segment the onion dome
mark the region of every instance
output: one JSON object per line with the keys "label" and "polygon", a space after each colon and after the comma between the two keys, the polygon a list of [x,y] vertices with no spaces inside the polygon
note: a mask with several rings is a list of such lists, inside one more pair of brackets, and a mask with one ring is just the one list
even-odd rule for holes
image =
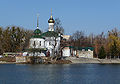
{"label": "onion dome", "polygon": [[37,35],[41,34],[41,30],[40,29],[36,29],[34,32],[35,35]]}
{"label": "onion dome", "polygon": [[50,20],[49,18],[48,23],[54,23],[55,22],[52,15],[51,14]]}

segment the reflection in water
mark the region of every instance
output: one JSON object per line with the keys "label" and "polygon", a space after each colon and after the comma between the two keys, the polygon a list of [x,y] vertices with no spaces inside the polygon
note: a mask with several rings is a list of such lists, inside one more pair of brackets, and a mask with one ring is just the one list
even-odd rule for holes
{"label": "reflection in water", "polygon": [[0,67],[0,84],[118,84],[120,81],[120,65],[106,64],[103,65],[99,64],[61,64],[55,65],[57,64],[51,65],[53,64],[48,65],[44,65],[40,64],[41,65],[34,65],[16,64],[1,64]]}

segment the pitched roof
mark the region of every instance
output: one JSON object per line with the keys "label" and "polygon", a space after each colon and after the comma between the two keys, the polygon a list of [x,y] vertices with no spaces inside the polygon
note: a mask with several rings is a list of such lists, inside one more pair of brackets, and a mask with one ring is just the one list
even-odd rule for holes
{"label": "pitched roof", "polygon": [[46,32],[42,34],[41,33],[41,37],[58,37],[58,33],[57,33],[53,31],[48,31]]}
{"label": "pitched roof", "polygon": [[36,29],[36,33],[34,33],[34,35],[30,38],[38,38],[51,37],[58,37],[58,33],[57,33],[53,31],[48,31],[44,33],[40,34],[38,34],[39,30]]}
{"label": "pitched roof", "polygon": [[41,35],[34,35],[30,38],[42,38]]}
{"label": "pitched roof", "polygon": [[89,48],[92,52],[94,49],[94,47],[82,47],[74,46],[70,46],[68,47],[76,50],[80,50],[85,49],[85,51],[88,51]]}

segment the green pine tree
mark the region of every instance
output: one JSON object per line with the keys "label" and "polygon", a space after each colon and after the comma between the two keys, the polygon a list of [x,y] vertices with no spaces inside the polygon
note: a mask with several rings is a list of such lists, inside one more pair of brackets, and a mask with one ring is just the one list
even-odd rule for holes
{"label": "green pine tree", "polygon": [[99,50],[98,58],[103,59],[106,57],[106,53],[104,47],[102,45],[101,48]]}

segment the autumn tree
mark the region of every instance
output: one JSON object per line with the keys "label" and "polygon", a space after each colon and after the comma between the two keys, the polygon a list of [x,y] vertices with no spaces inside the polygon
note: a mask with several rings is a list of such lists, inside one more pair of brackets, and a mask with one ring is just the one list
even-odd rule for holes
{"label": "autumn tree", "polygon": [[104,33],[102,32],[101,34],[94,37],[94,44],[93,44],[95,48],[95,54],[97,58],[98,56],[99,52],[99,48],[100,50],[101,46],[105,46],[106,40]]}
{"label": "autumn tree", "polygon": [[110,52],[110,56],[113,58],[115,58],[119,57],[120,51],[120,33],[116,28],[114,29],[113,30],[108,32],[108,36],[109,34],[108,38],[109,42],[108,43],[108,47]]}

